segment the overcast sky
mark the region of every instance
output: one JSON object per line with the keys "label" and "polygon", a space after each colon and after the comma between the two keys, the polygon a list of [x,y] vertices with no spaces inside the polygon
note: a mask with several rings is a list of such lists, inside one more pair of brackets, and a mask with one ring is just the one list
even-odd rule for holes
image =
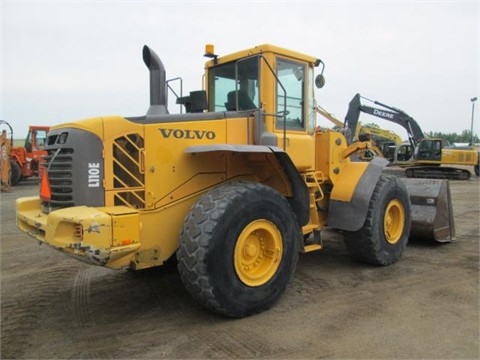
{"label": "overcast sky", "polygon": [[[157,52],[166,67],[167,78],[182,77],[184,92],[200,89],[204,63],[204,44],[214,43],[216,53],[222,55],[267,42],[321,58],[325,63],[326,86],[316,91],[317,103],[343,121],[349,102],[356,93],[402,109],[416,119],[424,131],[461,132],[466,129],[470,130],[472,111],[471,98],[479,95],[480,1],[193,1],[15,1],[1,0],[1,94],[0,117],[13,125],[15,138],[25,137],[28,124],[50,125],[100,115],[136,116],[145,114],[149,105],[148,72],[142,60],[142,48],[145,43]],[[362,115],[361,122],[373,122],[398,133],[405,139],[407,135],[402,128],[367,115]],[[475,106],[474,133],[479,134],[478,102]],[[331,126],[329,122],[319,118],[319,125]]]}

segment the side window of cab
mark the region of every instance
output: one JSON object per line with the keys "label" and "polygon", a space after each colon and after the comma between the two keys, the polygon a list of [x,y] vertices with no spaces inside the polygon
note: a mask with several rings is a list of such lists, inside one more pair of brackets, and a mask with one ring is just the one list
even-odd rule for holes
{"label": "side window of cab", "polygon": [[276,110],[277,114],[285,114],[277,118],[276,129],[282,129],[285,125],[287,129],[297,130],[305,130],[305,113],[304,115],[306,66],[302,63],[297,62],[280,58],[277,58],[277,74],[278,81],[276,87]]}

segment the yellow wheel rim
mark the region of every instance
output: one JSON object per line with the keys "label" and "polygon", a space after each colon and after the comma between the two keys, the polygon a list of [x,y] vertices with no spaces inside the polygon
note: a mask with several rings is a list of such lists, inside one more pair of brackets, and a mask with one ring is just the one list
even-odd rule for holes
{"label": "yellow wheel rim", "polygon": [[384,231],[385,237],[388,243],[393,244],[397,243],[401,238],[403,232],[405,219],[405,212],[402,202],[396,199],[389,202],[386,209],[384,217]]}
{"label": "yellow wheel rim", "polygon": [[260,286],[268,282],[274,275],[279,267],[281,261],[283,250],[282,235],[274,223],[264,219],[259,219],[248,224],[243,230],[239,236],[234,251],[234,264],[237,275],[244,284],[254,287]]}

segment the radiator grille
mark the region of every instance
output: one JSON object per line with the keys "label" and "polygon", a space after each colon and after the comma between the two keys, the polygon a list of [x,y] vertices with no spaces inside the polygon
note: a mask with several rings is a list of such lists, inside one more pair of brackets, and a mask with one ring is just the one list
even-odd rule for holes
{"label": "radiator grille", "polygon": [[74,205],[72,194],[73,192],[73,179],[72,172],[73,156],[74,150],[71,148],[61,148],[54,150],[49,150],[47,155],[43,157],[43,164],[47,169],[50,185],[51,193],[50,208],[52,209],[62,208]]}

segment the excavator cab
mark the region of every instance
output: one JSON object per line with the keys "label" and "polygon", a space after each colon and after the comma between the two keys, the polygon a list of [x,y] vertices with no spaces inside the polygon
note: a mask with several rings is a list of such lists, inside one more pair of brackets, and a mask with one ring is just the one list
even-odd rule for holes
{"label": "excavator cab", "polygon": [[442,141],[439,139],[422,139],[419,144],[418,147],[417,160],[440,161],[441,161]]}

